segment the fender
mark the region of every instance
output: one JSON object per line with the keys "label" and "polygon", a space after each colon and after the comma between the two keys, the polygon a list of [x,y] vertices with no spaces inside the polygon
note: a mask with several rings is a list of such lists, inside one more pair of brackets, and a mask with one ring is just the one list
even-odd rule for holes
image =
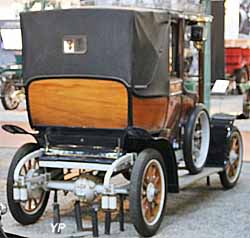
{"label": "fender", "polygon": [[228,150],[228,148],[229,140],[233,126],[235,118],[234,116],[225,114],[217,114],[212,117],[211,124],[211,133],[210,144],[207,161],[206,165],[209,166],[224,167],[226,163],[228,155],[227,156]]}
{"label": "fender", "polygon": [[129,138],[127,142],[127,146],[126,150],[129,152],[136,152],[138,153],[143,150],[147,148],[153,148],[157,150],[161,153],[164,158],[165,165],[167,170],[168,188],[168,192],[173,193],[178,193],[179,191],[178,172],[178,168],[174,151],[170,142],[164,138],[156,138],[152,137],[150,138]]}
{"label": "fender", "polygon": [[2,125],[2,129],[7,132],[11,134],[15,134],[30,135],[39,143],[37,144],[41,144],[41,134],[37,132],[38,133],[31,133],[20,127],[15,125],[5,124],[6,125]]}
{"label": "fender", "polygon": [[179,191],[178,172],[178,168],[175,155],[174,150],[170,142],[167,140],[163,138],[158,138],[160,139],[153,139],[151,142],[152,147],[160,151],[164,158],[165,165],[167,170],[168,184],[168,192],[173,193],[178,193]]}

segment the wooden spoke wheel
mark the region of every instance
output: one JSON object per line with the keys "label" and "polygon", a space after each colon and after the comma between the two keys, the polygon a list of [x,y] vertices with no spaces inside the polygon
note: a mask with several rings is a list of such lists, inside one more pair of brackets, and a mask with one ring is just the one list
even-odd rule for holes
{"label": "wooden spoke wheel", "polygon": [[158,161],[157,160],[153,160],[149,163],[148,163],[147,167],[144,172],[145,172],[143,176],[143,182],[141,187],[142,191],[141,196],[141,206],[143,214],[144,219],[147,224],[153,224],[158,220],[158,216],[160,215],[159,211],[162,209],[163,205],[162,196],[165,191],[164,183],[163,178],[164,178],[162,169]]}
{"label": "wooden spoke wheel", "polygon": [[153,149],[146,149],[140,153],[138,157],[132,170],[131,176],[130,199],[130,208],[131,220],[139,234],[143,236],[150,236],[154,235],[157,231],[159,227],[164,216],[166,203],[167,193],[167,178],[165,166],[163,158],[159,152]]}
{"label": "wooden spoke wheel", "polygon": [[4,81],[1,87],[1,93],[2,97],[1,98],[2,104],[5,110],[12,110],[16,109],[19,105],[19,99],[17,98],[16,89],[14,84],[11,80],[7,80],[5,83]]}
{"label": "wooden spoke wheel", "polygon": [[209,147],[210,139],[210,123],[209,116],[207,112],[203,106],[198,105],[192,113],[191,113],[185,126],[184,137],[184,145],[183,150],[185,163],[187,168],[191,174],[196,174],[200,172],[203,168],[206,162]]}
{"label": "wooden spoke wheel", "polygon": [[240,176],[243,160],[243,145],[241,136],[239,131],[234,127],[229,138],[228,155],[228,160],[225,169],[221,174],[220,172],[220,177],[222,185],[226,188],[232,188],[237,182]]}
{"label": "wooden spoke wheel", "polygon": [[248,79],[248,75],[247,68],[245,67],[239,70],[235,73],[236,77],[237,84],[238,83],[245,83],[249,81]]}
{"label": "wooden spoke wheel", "polygon": [[237,94],[243,94],[244,92],[244,90],[242,90],[239,84],[244,84],[248,82],[249,80],[248,71],[246,67],[245,67],[241,69],[236,71],[235,74],[237,86],[236,92],[237,90]]}
{"label": "wooden spoke wheel", "polygon": [[12,215],[20,224],[26,225],[34,223],[40,218],[44,211],[46,207],[48,200],[49,196],[49,192],[45,191],[39,186],[36,187],[32,186],[31,187],[27,186],[28,196],[27,200],[23,201],[18,201],[14,200],[14,194],[13,192],[15,184],[14,180],[14,176],[16,173],[20,177],[27,179],[31,178],[38,175],[42,172],[39,166],[39,162],[37,158],[31,158],[28,160],[23,161],[23,158],[29,154],[39,149],[38,145],[33,143],[28,143],[23,146],[18,150],[13,159],[10,166],[8,174],[7,187],[7,194],[8,204]]}
{"label": "wooden spoke wheel", "polygon": [[244,92],[243,99],[243,114],[245,117],[246,118],[250,118],[250,90],[246,90],[248,91]]}
{"label": "wooden spoke wheel", "polygon": [[[21,202],[20,205],[23,210],[26,214],[34,214],[40,209],[43,204],[44,200],[46,196],[46,192],[44,190],[40,189],[36,189],[35,191],[29,191],[29,197],[27,201],[25,202]],[[34,159],[29,160],[25,163],[23,165],[20,171],[19,175],[26,178],[31,178],[37,174],[38,176],[39,172],[39,162],[37,158],[32,158]]]}

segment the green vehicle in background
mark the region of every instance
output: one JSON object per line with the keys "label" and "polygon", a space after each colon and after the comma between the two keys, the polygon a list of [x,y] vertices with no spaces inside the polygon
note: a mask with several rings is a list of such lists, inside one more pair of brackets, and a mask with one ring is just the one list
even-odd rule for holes
{"label": "green vehicle in background", "polygon": [[[19,105],[25,98],[25,94],[22,75],[22,44],[21,35],[20,24],[19,20],[0,20],[0,95],[2,104],[5,110],[12,110],[16,109]],[[35,4],[40,4],[40,10],[53,9],[61,9],[61,3],[48,0],[33,0],[25,3],[23,7],[23,12],[32,11]]]}
{"label": "green vehicle in background", "polygon": [[5,21],[0,21],[0,91],[1,101],[4,109],[8,110],[12,110],[16,109],[19,105],[25,98],[22,75],[22,57],[21,53],[22,45],[21,39],[20,24],[18,20],[11,20],[7,21],[3,20]]}

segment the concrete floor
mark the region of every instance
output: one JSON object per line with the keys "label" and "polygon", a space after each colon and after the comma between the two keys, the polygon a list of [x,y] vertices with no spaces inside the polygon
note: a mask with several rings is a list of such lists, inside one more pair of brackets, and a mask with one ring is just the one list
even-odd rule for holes
{"label": "concrete floor", "polygon": [[[250,163],[245,162],[243,168],[240,180],[235,188],[227,191],[223,189],[217,175],[212,176],[212,183],[210,187],[207,187],[204,179],[189,188],[182,191],[178,194],[169,194],[167,206],[167,214],[158,232],[155,237],[192,238],[208,238],[213,237],[224,238],[250,238]],[[67,195],[65,198],[61,193],[60,200],[62,215],[62,220],[66,225],[66,227],[61,235],[53,235],[51,227],[53,214],[51,204],[51,198],[45,213],[42,217],[36,224],[24,227],[14,221],[10,213],[3,217],[4,228],[9,232],[15,233],[30,238],[69,237],[75,230],[75,224],[73,214],[73,196]],[[6,190],[5,186],[7,173],[10,161],[17,148],[22,144],[28,141],[31,141],[31,137],[13,136],[5,134],[0,129],[0,201],[6,202]],[[28,129],[27,118],[24,106],[22,104],[17,111],[7,112],[0,107],[0,124],[9,123],[13,123],[24,126]],[[125,232],[119,232],[119,227],[118,223],[112,224],[112,228],[111,237],[139,237],[129,220],[129,215],[127,210],[126,219]],[[237,124],[243,133],[246,153],[245,160],[249,159],[250,155],[249,151],[250,125],[250,121],[238,121]],[[229,100],[229,106],[222,108],[232,111],[238,110],[239,106],[235,105],[232,109],[230,101],[235,103],[238,102],[237,98],[226,99],[216,98],[212,105],[212,111],[217,112],[221,112],[223,103],[221,100]],[[103,222],[100,223],[100,236],[107,237],[103,235]],[[91,237],[91,233],[85,233],[83,237]],[[91,221],[87,219],[87,225]]]}
{"label": "concrete floor", "polygon": [[[158,233],[155,237],[192,238],[212,238],[216,237],[221,238],[250,238],[250,182],[250,163],[245,163],[242,171],[241,178],[236,187],[230,190],[224,190],[221,185],[217,175],[212,176],[212,182],[210,187],[207,188],[205,178],[188,188],[183,190],[178,194],[169,194],[167,206],[167,214],[163,221]],[[51,199],[44,215],[36,224],[24,227],[14,221],[9,213],[3,217],[3,223],[6,231],[27,237],[32,238],[66,237],[70,237],[75,230],[75,224],[73,216],[73,196],[64,197],[61,193],[60,201],[62,214],[62,221],[67,225],[61,235],[53,235],[51,229],[52,215]],[[15,150],[13,149],[1,149],[0,154],[0,200],[6,202],[5,186],[8,166]],[[138,237],[133,225],[129,223],[129,216],[127,211],[126,217],[125,232],[119,233],[119,224],[116,222],[112,224],[111,238],[120,237]],[[107,237],[103,236],[104,232],[103,227],[103,222],[101,222],[100,229],[100,236]],[[91,237],[91,233],[87,232],[81,237]],[[86,224],[90,224],[89,218]]]}

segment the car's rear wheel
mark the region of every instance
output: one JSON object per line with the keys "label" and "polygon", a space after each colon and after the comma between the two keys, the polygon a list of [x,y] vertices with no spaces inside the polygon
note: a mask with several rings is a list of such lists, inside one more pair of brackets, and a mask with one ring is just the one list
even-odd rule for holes
{"label": "car's rear wheel", "polygon": [[146,149],[141,152],[136,160],[132,170],[131,176],[130,195],[130,213],[132,222],[136,229],[139,234],[146,237],[153,236],[157,231],[165,214],[166,201],[167,195],[167,175],[165,166],[163,158],[160,153],[156,150],[152,149]]}
{"label": "car's rear wheel", "polygon": [[240,69],[235,72],[236,82],[237,84],[238,94],[240,94],[244,93],[239,85],[240,84],[244,83],[242,84],[244,84],[248,82],[249,81],[248,72],[247,68],[245,67],[241,69]]}
{"label": "car's rear wheel", "polygon": [[246,83],[248,80],[248,73],[246,67],[243,68],[238,70],[237,70],[235,74],[236,75],[236,79],[237,83]]}
{"label": "car's rear wheel", "polygon": [[248,91],[244,92],[243,99],[243,114],[245,118],[250,118],[250,90],[246,90]]}
{"label": "car's rear wheel", "polygon": [[41,188],[35,188],[28,192],[28,196],[27,200],[23,201],[18,201],[14,200],[14,193],[15,183],[14,178],[15,174],[25,179],[34,176],[38,175],[43,172],[39,167],[39,163],[38,158],[34,157],[24,161],[23,158],[33,152],[37,151],[40,147],[36,144],[32,143],[29,143],[22,146],[15,154],[10,166],[8,174],[7,185],[7,198],[10,211],[15,220],[24,225],[35,223],[42,215],[46,207],[48,200],[49,196],[49,192],[45,191]]}

